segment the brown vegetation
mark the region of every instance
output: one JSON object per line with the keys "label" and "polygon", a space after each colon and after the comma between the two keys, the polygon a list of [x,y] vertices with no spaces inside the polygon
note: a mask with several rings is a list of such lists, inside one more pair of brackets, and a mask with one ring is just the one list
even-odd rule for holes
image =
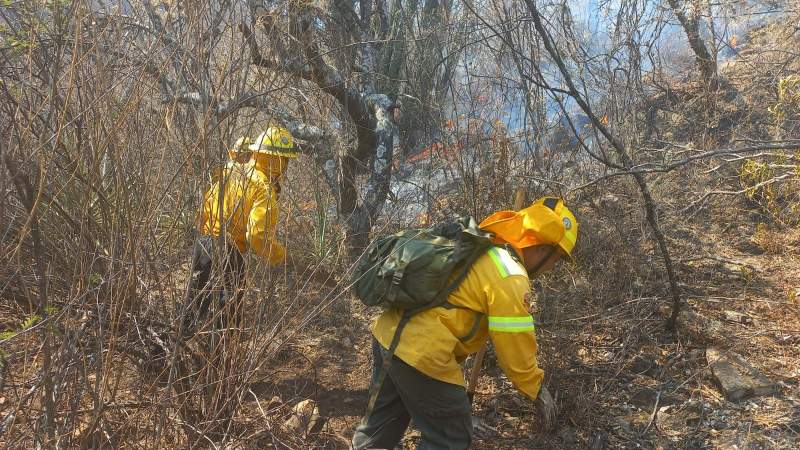
{"label": "brown vegetation", "polygon": [[[345,448],[364,408],[370,371],[368,322],[376,312],[364,308],[348,294],[349,272],[371,236],[464,213],[480,217],[510,205],[516,188],[525,187],[530,199],[549,192],[564,196],[581,222],[577,262],[533,283],[541,363],[559,407],[557,432],[541,433],[532,404],[523,400],[487,357],[474,409],[498,434],[476,439],[475,448],[796,448],[800,439],[800,169],[800,90],[797,12],[779,2],[772,19],[732,37],[719,31],[747,8],[744,2],[667,2],[670,9],[690,12],[682,18],[647,2],[625,1],[607,12],[615,31],[593,41],[566,2],[266,2],[144,2],[123,7],[76,1],[2,3],[0,10],[0,445],[4,448]],[[281,235],[291,255],[284,266],[271,268],[249,256],[243,326],[221,329],[212,317],[189,339],[180,331],[195,216],[203,190],[238,135],[256,135],[270,121],[288,126],[301,143],[304,155],[290,170],[281,195]],[[732,402],[715,385],[705,350],[711,346],[736,352],[777,385],[777,394]],[[667,23],[688,27],[678,37],[699,40],[676,50],[661,38]],[[710,22],[711,36],[696,32]],[[416,442],[413,429],[404,444]]]}

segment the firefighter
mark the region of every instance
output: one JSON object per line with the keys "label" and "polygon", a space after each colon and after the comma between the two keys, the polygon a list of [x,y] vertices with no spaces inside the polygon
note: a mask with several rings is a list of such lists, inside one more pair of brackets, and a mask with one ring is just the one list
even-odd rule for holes
{"label": "firefighter", "polygon": [[[464,449],[469,447],[472,437],[471,403],[468,397],[460,363],[491,338],[500,367],[520,392],[534,402],[543,413],[550,396],[541,387],[543,372],[538,366],[536,357],[537,347],[533,320],[527,305],[531,278],[550,270],[563,258],[570,258],[577,239],[578,222],[560,198],[546,197],[519,211],[502,211],[492,214],[479,225],[482,230],[491,233],[494,245],[472,265],[463,281],[448,297],[448,306],[436,307],[414,314],[406,323],[387,373],[379,388],[374,406],[357,429],[353,439],[353,447],[358,450],[376,448],[391,449],[397,447],[411,419],[422,434],[419,449]],[[377,376],[402,316],[402,310],[388,308],[373,324],[373,384],[377,383]]]}
{"label": "firefighter", "polygon": [[254,141],[246,137],[240,138],[229,152],[230,160],[215,178],[213,184],[206,193],[199,216],[199,236],[194,246],[191,281],[187,302],[188,307],[184,322],[188,329],[193,328],[195,318],[202,320],[207,314],[212,299],[217,297],[220,307],[232,302],[231,308],[238,310],[244,279],[244,261],[242,255],[249,251],[255,254],[272,266],[281,264],[285,258],[285,249],[277,240],[275,230],[280,211],[278,200],[281,180],[290,160],[298,156],[292,135],[286,128],[271,126]]}

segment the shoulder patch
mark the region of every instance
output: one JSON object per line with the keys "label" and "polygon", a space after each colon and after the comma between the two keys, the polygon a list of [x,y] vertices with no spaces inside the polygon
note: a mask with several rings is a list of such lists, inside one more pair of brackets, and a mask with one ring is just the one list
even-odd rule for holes
{"label": "shoulder patch", "polygon": [[503,278],[515,275],[527,276],[527,273],[522,265],[512,258],[508,251],[504,249],[496,247],[493,247],[488,253],[493,261],[501,276]]}

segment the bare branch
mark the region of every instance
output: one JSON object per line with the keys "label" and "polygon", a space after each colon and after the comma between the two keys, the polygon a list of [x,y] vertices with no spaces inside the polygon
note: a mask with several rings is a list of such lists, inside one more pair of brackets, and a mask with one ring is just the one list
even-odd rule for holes
{"label": "bare branch", "polygon": [[[737,158],[729,160],[731,162],[741,160],[747,158],[748,156],[739,156],[738,155],[754,152],[759,152],[770,149],[780,149],[793,150],[798,148],[799,143],[776,144],[778,143],[747,147],[735,149],[720,149],[707,151],[694,155],[666,164],[644,163],[631,167],[630,170],[623,170],[604,175],[589,182],[571,189],[574,190],[579,190],[596,184],[604,180],[616,177],[639,174],[658,173],[666,173],[687,165],[693,162],[717,156],[728,155],[737,155]],[[749,156],[749,157],[757,157],[760,153]],[[790,154],[788,157],[793,158]]]}
{"label": "bare branch", "polygon": [[[569,71],[566,67],[560,54],[555,47],[549,34],[542,23],[540,14],[534,0],[524,0],[532,16],[534,26],[541,39],[544,46],[551,58],[555,62],[564,81],[570,91],[570,95],[589,118],[592,123],[611,144],[616,151],[626,169],[630,171],[634,164],[626,148],[610,131],[593,112],[589,104],[575,86]],[[639,188],[645,204],[646,216],[654,234],[662,255],[667,273],[673,301],[672,315],[666,327],[674,329],[681,303],[681,298],[677,278],[675,274],[666,240],[661,230],[655,204],[644,176],[639,173],[632,174]]]}

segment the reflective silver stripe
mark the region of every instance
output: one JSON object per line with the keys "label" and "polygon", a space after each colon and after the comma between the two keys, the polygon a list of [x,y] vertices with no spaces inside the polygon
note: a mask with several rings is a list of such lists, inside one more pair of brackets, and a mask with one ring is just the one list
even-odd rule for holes
{"label": "reflective silver stripe", "polygon": [[488,252],[499,272],[502,278],[505,278],[512,275],[521,275],[526,276],[527,274],[521,265],[515,260],[512,257],[507,250],[500,248],[494,247]]}
{"label": "reflective silver stripe", "polygon": [[527,316],[514,316],[510,317],[498,316],[489,316],[488,320],[489,330],[499,332],[530,332],[535,330],[533,317],[529,315]]}

